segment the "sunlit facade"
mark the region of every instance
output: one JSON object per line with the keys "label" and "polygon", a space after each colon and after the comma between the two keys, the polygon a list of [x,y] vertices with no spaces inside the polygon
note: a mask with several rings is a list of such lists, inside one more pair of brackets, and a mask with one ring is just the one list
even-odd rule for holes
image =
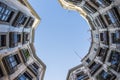
{"label": "sunlit facade", "polygon": [[34,45],[34,34],[35,30],[40,22],[40,18],[39,17],[32,7],[30,5],[27,0],[0,0],[0,80],[43,80],[44,75],[46,68],[45,64],[37,57]]}
{"label": "sunlit facade", "polygon": [[[78,66],[73,69],[70,70],[67,77],[67,80],[120,80],[120,0],[59,0],[59,1],[63,8],[71,10],[75,10],[79,12],[82,17],[87,21],[90,26],[91,36],[92,37],[91,41],[91,45],[89,50],[86,56],[81,60],[82,66]],[[89,78],[86,78],[86,74],[87,76]],[[73,75],[75,76],[70,76]],[[78,72],[79,71],[81,72]]]}

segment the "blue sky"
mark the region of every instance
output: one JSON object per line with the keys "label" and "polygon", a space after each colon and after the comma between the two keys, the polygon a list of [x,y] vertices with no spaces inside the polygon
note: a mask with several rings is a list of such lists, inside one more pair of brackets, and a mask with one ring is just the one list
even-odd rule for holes
{"label": "blue sky", "polygon": [[35,46],[37,55],[39,56],[41,60],[45,63],[47,67],[45,75],[44,80],[66,80],[66,77],[69,69],[80,64],[80,58],[73,52],[75,51],[82,57],[87,53],[90,46],[90,39],[89,41],[90,35],[89,28],[87,23],[78,13],[74,11],[70,11],[63,9],[57,0],[30,0],[30,4],[31,3],[33,7],[41,18],[41,22],[37,29],[36,28],[35,37]]}

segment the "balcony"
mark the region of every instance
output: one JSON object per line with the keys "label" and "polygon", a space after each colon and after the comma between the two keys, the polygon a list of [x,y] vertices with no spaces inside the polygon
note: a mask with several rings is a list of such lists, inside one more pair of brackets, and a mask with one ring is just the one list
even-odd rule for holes
{"label": "balcony", "polygon": [[21,43],[21,34],[19,34],[16,32],[10,32],[9,35],[9,47],[13,48],[14,47],[18,46],[18,43]]}
{"label": "balcony", "polygon": [[86,13],[90,14],[91,12],[92,14],[96,12],[97,10],[92,6],[88,3],[86,2],[84,6],[83,5],[83,9],[87,12]]}
{"label": "balcony", "polygon": [[109,63],[110,61],[111,65],[110,67],[115,70],[115,71],[120,72],[120,53],[115,51],[111,51],[111,53],[110,57],[108,61]]}
{"label": "balcony", "polygon": [[91,75],[94,75],[95,73],[96,72],[100,69],[101,65],[101,64],[93,62],[89,67]]}
{"label": "balcony", "polygon": [[30,56],[30,54],[28,50],[29,49],[21,49],[20,52],[24,62],[26,63],[28,60]]}
{"label": "balcony", "polygon": [[11,74],[15,72],[17,68],[17,65],[20,64],[20,59],[18,55],[16,54],[14,55],[9,55],[3,58],[2,60],[6,69],[8,74]]}
{"label": "balcony", "polygon": [[109,72],[109,73],[104,71],[103,69],[96,77],[97,80],[115,80],[116,78],[116,77],[113,73]]}
{"label": "balcony", "polygon": [[106,32],[100,33],[100,39],[101,43],[105,44],[106,45],[110,44],[109,43],[109,36],[108,31],[104,31]]}
{"label": "balcony", "polygon": [[75,80],[88,80],[89,79],[88,75],[83,73],[82,71],[81,73],[77,74],[77,79]]}
{"label": "balcony", "polygon": [[16,78],[13,80],[33,80],[33,77],[27,72],[24,73],[20,75]]}
{"label": "balcony", "polygon": [[100,50],[97,56],[100,57],[100,61],[105,62],[108,50],[107,48],[103,49],[104,48],[100,48]]}

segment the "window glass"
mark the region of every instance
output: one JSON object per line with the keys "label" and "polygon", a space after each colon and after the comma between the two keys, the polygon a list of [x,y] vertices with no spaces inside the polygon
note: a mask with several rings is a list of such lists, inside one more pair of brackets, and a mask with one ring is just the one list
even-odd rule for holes
{"label": "window glass", "polygon": [[25,72],[25,73],[18,77],[17,80],[32,80],[32,77],[29,73]]}

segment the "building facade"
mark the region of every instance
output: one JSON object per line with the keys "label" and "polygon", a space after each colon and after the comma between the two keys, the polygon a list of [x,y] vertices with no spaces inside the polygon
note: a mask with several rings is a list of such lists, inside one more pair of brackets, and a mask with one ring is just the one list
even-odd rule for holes
{"label": "building facade", "polygon": [[[70,70],[67,77],[67,80],[120,80],[120,0],[59,0],[59,1],[63,8],[67,9],[72,10],[78,11],[83,18],[87,21],[90,26],[91,36],[92,37],[91,41],[91,45],[89,50],[86,56],[81,60],[82,66],[78,66],[73,69]],[[86,78],[86,74],[88,77],[90,78]],[[71,76],[72,75],[74,76]]]}
{"label": "building facade", "polygon": [[40,18],[31,6],[27,0],[0,0],[0,80],[43,80],[44,74],[46,69],[46,65],[37,57],[34,45],[34,34],[35,30],[40,22]]}

